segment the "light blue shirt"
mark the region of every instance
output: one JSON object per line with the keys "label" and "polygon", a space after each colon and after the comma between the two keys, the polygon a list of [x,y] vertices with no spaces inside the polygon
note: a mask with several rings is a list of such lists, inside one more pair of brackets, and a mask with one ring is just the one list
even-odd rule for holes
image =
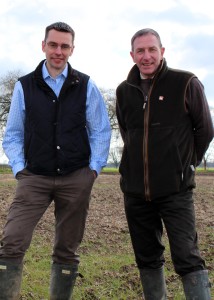
{"label": "light blue shirt", "polygon": [[[99,90],[93,81],[89,78],[87,89],[86,112],[86,126],[91,150],[91,154],[89,167],[94,170],[99,174],[102,168],[106,165],[109,151],[111,134],[110,124],[107,112],[103,98]],[[15,85],[14,89],[4,137],[2,145],[5,153],[9,160],[9,165],[11,166],[14,176],[20,171],[25,168],[24,145],[24,134],[25,112],[25,105],[23,89],[19,80]],[[51,88],[58,97],[63,84],[68,74],[68,64],[62,73],[55,78],[52,78],[49,74],[44,62],[42,70],[43,77],[45,81]]]}

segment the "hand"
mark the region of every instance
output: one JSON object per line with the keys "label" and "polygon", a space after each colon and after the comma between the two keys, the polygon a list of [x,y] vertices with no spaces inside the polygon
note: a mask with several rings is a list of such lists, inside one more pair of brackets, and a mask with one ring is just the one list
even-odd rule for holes
{"label": "hand", "polygon": [[94,175],[95,180],[97,178],[97,174],[96,170],[92,170],[92,171]]}

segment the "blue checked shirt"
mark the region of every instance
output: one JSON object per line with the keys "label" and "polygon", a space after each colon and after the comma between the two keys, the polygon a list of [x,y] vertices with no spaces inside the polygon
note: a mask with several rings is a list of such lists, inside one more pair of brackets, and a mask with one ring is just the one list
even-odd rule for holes
{"label": "blue checked shirt", "polygon": [[[102,168],[106,165],[109,151],[111,134],[110,124],[106,108],[101,94],[93,81],[89,78],[87,89],[86,112],[86,118],[87,124],[86,124],[88,136],[91,149],[91,154],[89,167],[94,170],[99,174]],[[15,85],[14,89],[4,137],[2,145],[5,153],[9,160],[9,164],[12,168],[14,176],[20,171],[25,168],[24,147],[24,133],[25,111],[25,106],[24,95],[21,83],[18,81]],[[64,70],[57,78],[52,78],[49,74],[44,62],[42,71],[44,80],[51,88],[58,97],[63,84],[67,76],[68,70],[68,65]]]}

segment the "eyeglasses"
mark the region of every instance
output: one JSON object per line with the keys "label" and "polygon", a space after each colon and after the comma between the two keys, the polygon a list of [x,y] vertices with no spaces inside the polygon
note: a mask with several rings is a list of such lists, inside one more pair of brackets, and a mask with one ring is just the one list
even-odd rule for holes
{"label": "eyeglasses", "polygon": [[61,45],[54,42],[48,42],[47,44],[50,49],[53,50],[57,50],[58,48],[59,47],[60,47],[62,51],[67,51],[71,49],[73,47],[68,44],[61,44]]}

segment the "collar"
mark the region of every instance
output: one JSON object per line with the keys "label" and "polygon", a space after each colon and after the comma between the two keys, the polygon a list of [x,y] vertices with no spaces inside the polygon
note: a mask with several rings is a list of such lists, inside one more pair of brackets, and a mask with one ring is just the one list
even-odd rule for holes
{"label": "collar", "polygon": [[[44,79],[51,78],[51,77],[46,66],[46,60],[45,60],[42,66],[42,75]],[[57,78],[61,76],[64,76],[62,77],[67,78],[68,74],[68,65],[67,63],[64,69],[57,77]]]}
{"label": "collar", "polygon": [[140,73],[140,78],[143,80],[147,79],[151,79],[151,81],[154,77],[154,76],[150,78],[147,78]]}

